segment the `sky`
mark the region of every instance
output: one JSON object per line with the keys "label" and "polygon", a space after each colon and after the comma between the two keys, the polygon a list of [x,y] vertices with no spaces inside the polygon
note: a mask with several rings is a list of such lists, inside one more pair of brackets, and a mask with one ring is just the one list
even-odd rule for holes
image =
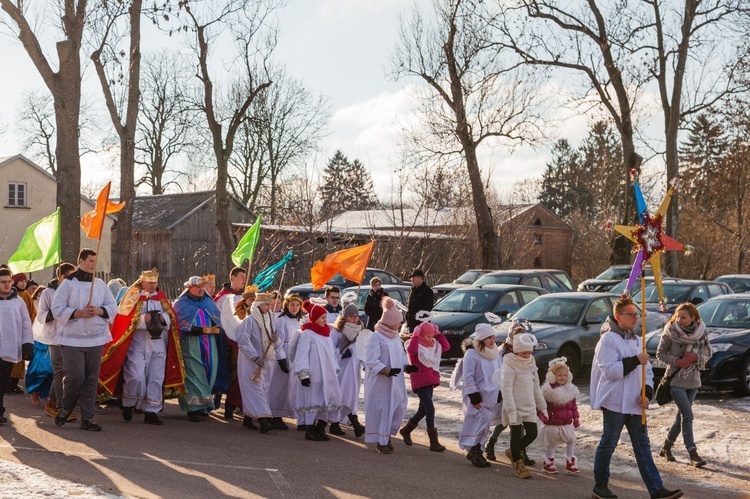
{"label": "sky", "polygon": [[[410,9],[411,2],[395,0],[290,0],[277,14],[281,32],[274,59],[285,64],[289,74],[303,81],[309,91],[329,97],[331,107],[331,121],[316,160],[316,167],[320,169],[338,148],[351,159],[358,158],[370,168],[378,195],[387,198],[392,186],[392,173],[398,162],[398,124],[409,118],[415,102],[413,88],[422,83],[415,80],[392,81],[387,76],[391,53],[395,45],[399,14]],[[44,89],[43,82],[20,44],[6,34],[0,41],[0,67],[8,69],[0,72],[0,120],[9,128],[9,132],[0,137],[0,157],[21,153],[21,140],[14,132],[13,123],[23,91]],[[511,150],[501,148],[481,151],[483,166],[491,173],[493,185],[502,191],[521,178],[540,177],[550,156],[548,147],[534,148],[524,146]],[[587,134],[587,118],[560,108],[555,113],[564,120],[559,132],[575,144]],[[93,98],[102,113],[106,113],[90,62],[85,69],[84,92]],[[144,34],[144,53],[170,41],[153,30]],[[84,162],[84,178],[95,179],[112,174],[89,160]],[[553,145],[554,137],[547,144]]]}

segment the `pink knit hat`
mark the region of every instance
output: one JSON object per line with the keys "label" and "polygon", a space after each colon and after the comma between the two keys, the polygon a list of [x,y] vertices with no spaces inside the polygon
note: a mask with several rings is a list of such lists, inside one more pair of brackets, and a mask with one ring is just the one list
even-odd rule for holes
{"label": "pink knit hat", "polygon": [[439,332],[438,327],[431,323],[427,322],[422,322],[414,329],[413,334],[414,337],[418,337],[424,335],[429,335],[436,336]]}
{"label": "pink knit hat", "polygon": [[399,325],[403,322],[403,317],[400,311],[396,307],[396,305],[393,299],[387,296],[385,296],[382,301],[383,314],[379,322],[389,326]]}

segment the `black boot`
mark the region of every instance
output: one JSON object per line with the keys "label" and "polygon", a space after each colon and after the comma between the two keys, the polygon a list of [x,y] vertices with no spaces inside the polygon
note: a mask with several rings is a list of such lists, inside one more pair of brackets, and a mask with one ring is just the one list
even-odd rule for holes
{"label": "black boot", "polygon": [[531,466],[535,465],[535,461],[529,458],[526,452],[526,449],[521,449],[521,456],[524,462],[525,467],[526,466]]}
{"label": "black boot", "polygon": [[326,441],[330,440],[330,437],[326,434],[325,429],[328,423],[322,420],[317,420],[317,421],[314,427],[315,430],[321,438],[321,440]]}
{"label": "black boot", "polygon": [[305,435],[305,439],[315,441],[322,441],[323,439],[320,435],[316,430],[314,425],[306,425],[307,430],[306,431]]}
{"label": "black boot", "polygon": [[125,421],[131,421],[133,413],[134,407],[123,407],[123,411],[122,416]]}
{"label": "black boot", "polygon": [[282,430],[288,430],[288,426],[283,420],[281,417],[274,417],[271,421],[271,423],[273,427],[273,429]]}
{"label": "black boot", "polygon": [[270,423],[269,418],[258,418],[258,419],[260,426],[260,432],[262,433],[266,433],[270,432],[273,428],[272,424]]}
{"label": "black boot", "polygon": [[592,493],[592,499],[617,499],[617,496],[609,490],[607,482],[597,482],[594,487]]}
{"label": "black boot", "polygon": [[246,428],[253,430],[257,430],[258,428],[253,424],[251,416],[246,415],[243,420],[242,426]]}
{"label": "black boot", "polygon": [[697,453],[697,449],[693,449],[695,450],[688,451],[689,453],[690,464],[695,467],[700,468],[706,465],[706,461],[701,458]]}
{"label": "black boot", "polygon": [[200,422],[200,415],[199,411],[188,411],[187,416],[190,422]]}
{"label": "black boot", "polygon": [[496,438],[490,437],[486,445],[486,458],[489,460],[494,461],[498,460],[496,458],[495,451],[495,447],[497,440]]}
{"label": "black boot", "polygon": [[480,444],[476,444],[476,445],[472,447],[469,451],[468,457],[472,464],[473,465],[478,468],[485,468],[485,461],[483,458],[481,449]]}
{"label": "black boot", "polygon": [[[7,422],[7,418],[5,416],[5,408],[0,408],[0,424],[6,423]],[[58,426],[60,426],[59,424]]]}
{"label": "black boot", "polygon": [[337,422],[335,423],[331,423],[329,431],[330,434],[340,436],[345,436],[346,433],[341,429],[340,425],[341,424]]}
{"label": "black boot", "polygon": [[236,406],[233,405],[227,402],[225,402],[225,408],[223,418],[226,420],[232,420]]}
{"label": "black boot", "polygon": [[354,431],[355,437],[359,437],[365,434],[365,426],[360,423],[357,415],[351,414],[348,417]]}
{"label": "black boot", "polygon": [[300,431],[305,431],[305,433],[308,429],[308,425],[299,424],[298,426],[297,424],[297,430]]}
{"label": "black boot", "polygon": [[668,461],[672,462],[677,461],[672,454],[671,451],[673,444],[667,440],[665,440],[664,443],[659,452],[659,456],[666,458]]}
{"label": "black boot", "polygon": [[145,424],[154,425],[163,425],[163,421],[161,421],[158,417],[157,413],[151,412],[146,412],[144,416],[144,422]]}
{"label": "black boot", "polygon": [[676,499],[681,497],[685,494],[681,490],[677,489],[672,491],[665,488],[663,488],[649,496],[653,499]]}

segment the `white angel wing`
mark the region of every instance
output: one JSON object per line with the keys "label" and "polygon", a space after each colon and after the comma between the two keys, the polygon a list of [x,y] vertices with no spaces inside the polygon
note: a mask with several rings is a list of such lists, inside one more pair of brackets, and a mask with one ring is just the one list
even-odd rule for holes
{"label": "white angel wing", "polygon": [[366,345],[373,333],[370,329],[362,329],[357,337],[356,344],[356,349],[358,358],[363,361],[366,357]]}
{"label": "white angel wing", "polygon": [[420,311],[416,313],[415,318],[417,321],[422,322],[431,322],[434,317],[434,315],[431,311],[421,310]]}
{"label": "white angel wing", "polygon": [[394,301],[396,308],[403,312],[408,312],[408,308],[399,301],[395,299],[392,301]]}
{"label": "white angel wing", "polygon": [[463,384],[463,358],[460,358],[456,364],[450,378],[449,385],[450,390],[454,391],[462,388]]}
{"label": "white angel wing", "polygon": [[343,306],[345,306],[350,303],[353,303],[357,301],[358,297],[357,293],[353,291],[350,291],[341,296],[341,301]]}
{"label": "white angel wing", "polygon": [[308,300],[313,304],[323,306],[325,307],[328,303],[325,299],[318,297],[312,297]]}
{"label": "white angel wing", "polygon": [[222,305],[221,316],[221,325],[227,337],[233,341],[237,342],[236,332],[241,322],[234,312],[237,303],[242,299],[241,295],[229,295],[224,301]]}
{"label": "white angel wing", "polygon": [[503,322],[503,319],[497,315],[491,312],[486,312],[485,315],[486,319],[491,323],[489,324],[498,324]]}

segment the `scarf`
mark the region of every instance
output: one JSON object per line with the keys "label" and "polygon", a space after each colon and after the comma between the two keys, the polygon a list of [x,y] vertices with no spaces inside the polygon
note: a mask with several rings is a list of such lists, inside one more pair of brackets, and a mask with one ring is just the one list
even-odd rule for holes
{"label": "scarf", "polygon": [[344,323],[343,328],[340,332],[342,333],[343,337],[339,343],[339,350],[342,352],[352,344],[355,342],[362,328],[361,323],[350,323],[346,322],[348,323]]}
{"label": "scarf", "polygon": [[86,272],[79,268],[77,268],[75,272],[73,272],[65,278],[70,279],[77,278],[81,282],[92,282],[93,278],[93,274]]}
{"label": "scarf", "polygon": [[697,363],[693,363],[690,367],[681,369],[679,374],[684,380],[694,369],[704,370],[709,359],[712,353],[705,325],[702,321],[694,324],[692,332],[689,328],[682,329],[677,322],[668,323],[665,329],[667,334],[672,342],[687,346],[686,351],[691,351],[697,354],[699,358]]}
{"label": "scarf", "polygon": [[536,363],[533,355],[528,358],[523,358],[516,354],[507,354],[503,359],[503,364],[517,371],[524,372],[533,372],[537,371]]}
{"label": "scarf", "polygon": [[473,345],[478,354],[484,358],[488,360],[494,360],[499,356],[499,351],[496,344],[491,347],[480,348],[480,346],[483,342],[479,340],[473,340]]}
{"label": "scarf", "polygon": [[424,337],[420,334],[417,338],[420,346],[428,347],[432,347],[436,343],[434,337]]}
{"label": "scarf", "polygon": [[306,330],[311,330],[316,333],[322,336],[326,337],[330,337],[330,328],[328,324],[320,325],[311,322],[307,322],[301,326],[301,330],[305,331]]}
{"label": "scarf", "polygon": [[261,331],[261,343],[262,353],[265,359],[269,359],[276,355],[269,346],[270,342],[275,343],[278,338],[272,327],[271,320],[271,313],[262,314],[260,310],[257,306],[254,305],[250,307],[250,314],[260,327]]}
{"label": "scarf", "polygon": [[391,329],[379,321],[375,326],[374,329],[378,332],[389,338],[396,338],[398,335],[398,330]]}
{"label": "scarf", "polygon": [[418,359],[421,364],[435,371],[439,371],[442,349],[441,344],[433,340],[433,346],[427,346],[420,343],[418,346]]}

